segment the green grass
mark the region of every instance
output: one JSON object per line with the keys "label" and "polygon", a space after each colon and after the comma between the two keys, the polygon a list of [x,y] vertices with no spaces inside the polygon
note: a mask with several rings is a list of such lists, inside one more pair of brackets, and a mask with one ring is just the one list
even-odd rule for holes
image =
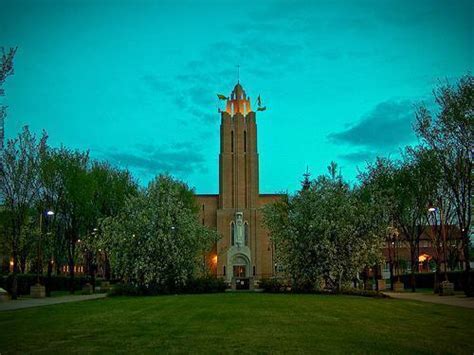
{"label": "green grass", "polygon": [[474,350],[474,310],[420,302],[389,299],[375,299],[349,296],[234,293],[223,294],[166,296],[136,298],[120,297],[57,305],[0,313],[0,353],[27,353],[39,351],[46,353],[99,352],[154,353],[159,352],[226,353],[327,353],[457,353],[472,354]]}

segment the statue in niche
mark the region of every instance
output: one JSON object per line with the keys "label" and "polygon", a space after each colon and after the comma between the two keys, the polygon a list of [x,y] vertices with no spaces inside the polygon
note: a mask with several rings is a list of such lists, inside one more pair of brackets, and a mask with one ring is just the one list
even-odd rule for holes
{"label": "statue in niche", "polygon": [[236,212],[235,216],[236,222],[235,227],[236,243],[239,247],[243,245],[244,245],[244,231],[243,216],[243,212]]}

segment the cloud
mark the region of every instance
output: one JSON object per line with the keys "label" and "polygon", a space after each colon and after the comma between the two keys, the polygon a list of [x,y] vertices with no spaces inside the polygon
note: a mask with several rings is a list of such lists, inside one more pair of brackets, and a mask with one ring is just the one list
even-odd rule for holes
{"label": "cloud", "polygon": [[376,153],[372,151],[365,151],[361,150],[363,151],[348,152],[350,153],[341,154],[338,156],[342,159],[346,161],[355,163],[362,162],[370,161],[376,157]]}
{"label": "cloud", "polygon": [[133,172],[138,172],[139,175],[149,178],[161,173],[165,172],[181,176],[186,176],[195,172],[206,172],[205,160],[200,147],[194,144],[182,142],[166,146],[158,146],[150,144],[138,144],[129,150],[121,150],[114,148],[107,149],[101,151],[101,155],[113,164],[129,169]]}
{"label": "cloud", "polygon": [[[143,75],[142,80],[147,89],[159,94],[175,106],[182,112],[204,124],[214,122],[218,119],[216,93],[221,92],[223,78],[237,78],[237,70],[234,65],[241,64],[246,77],[255,77],[272,79],[281,77],[295,67],[301,67],[304,63],[304,42],[296,32],[292,38],[288,29],[294,25],[290,22],[264,22],[257,20],[244,22],[232,23],[226,28],[233,34],[224,41],[219,41],[212,42],[200,52],[186,62],[178,75],[166,77],[153,72]],[[185,117],[180,119],[184,125],[188,122]]]}
{"label": "cloud", "polygon": [[334,143],[343,143],[354,146],[364,147],[380,151],[386,151],[414,141],[415,137],[412,127],[414,119],[414,107],[412,102],[406,100],[402,101],[395,101],[389,100],[379,104],[359,120],[359,122],[343,131],[329,134],[328,139]]}

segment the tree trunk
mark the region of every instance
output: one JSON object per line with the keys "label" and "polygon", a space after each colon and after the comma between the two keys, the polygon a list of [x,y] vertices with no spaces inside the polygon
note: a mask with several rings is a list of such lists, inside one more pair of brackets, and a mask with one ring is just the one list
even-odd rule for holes
{"label": "tree trunk", "polygon": [[12,284],[12,288],[11,292],[12,294],[11,296],[12,300],[16,300],[18,297],[18,281],[17,277],[18,269],[18,261],[16,256],[14,253],[13,258],[13,267]]}
{"label": "tree trunk", "polygon": [[18,248],[17,244],[19,233],[19,229],[20,229],[17,225],[15,220],[13,220],[12,226],[13,224],[12,236],[12,247],[13,267],[12,284],[12,288],[11,292],[12,294],[11,298],[15,301],[18,297],[18,282],[17,278],[18,268]]}
{"label": "tree trunk", "polygon": [[436,261],[436,271],[434,274],[434,292],[435,294],[439,294],[440,288],[439,290],[441,277],[441,272],[440,268],[441,266],[439,262],[440,261]]}
{"label": "tree trunk", "polygon": [[[465,265],[464,279],[463,286],[465,295],[468,297],[473,297],[474,295],[474,286],[472,285],[470,267],[470,256],[469,243],[464,243],[464,258],[466,266]],[[468,233],[464,232],[467,236],[467,240],[469,240]]]}
{"label": "tree trunk", "polygon": [[107,252],[104,252],[104,259],[105,257],[104,264],[104,276],[107,281],[110,281],[111,273],[110,264]]}
{"label": "tree trunk", "polygon": [[51,281],[53,266],[51,260],[48,261],[47,275],[46,290],[46,296],[49,297],[51,296]]}
{"label": "tree trunk", "polygon": [[377,263],[374,268],[374,272],[375,286],[376,291],[379,291],[379,284],[378,279],[379,281],[379,266]]}
{"label": "tree trunk", "polygon": [[74,285],[74,275],[75,277],[74,268],[74,260],[75,242],[73,238],[72,237],[69,241],[68,252],[68,256],[69,278],[69,290],[71,294],[74,294],[75,290]]}
{"label": "tree trunk", "polygon": [[410,248],[411,264],[411,272],[410,281],[412,292],[416,292],[416,287],[415,282],[416,284],[415,273],[415,269],[417,265],[416,249],[416,245],[412,245]]}
{"label": "tree trunk", "polygon": [[390,279],[391,285],[390,290],[393,291],[394,289],[393,285],[394,283],[394,275],[393,264],[391,261],[389,264]]}

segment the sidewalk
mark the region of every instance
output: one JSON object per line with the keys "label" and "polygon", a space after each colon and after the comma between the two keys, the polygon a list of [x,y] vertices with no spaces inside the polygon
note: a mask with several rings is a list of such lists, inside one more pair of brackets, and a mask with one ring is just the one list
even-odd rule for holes
{"label": "sidewalk", "polygon": [[411,300],[448,305],[469,308],[474,308],[474,298],[469,298],[462,295],[445,296],[441,296],[434,294],[420,293],[404,292],[400,293],[392,292],[383,292],[383,294],[387,295],[392,298],[399,299]]}
{"label": "sidewalk", "polygon": [[8,311],[27,308],[43,306],[65,303],[76,302],[81,301],[98,299],[105,298],[107,294],[103,293],[102,294],[82,295],[73,295],[57,297],[35,298],[29,298],[14,300],[9,301],[0,303],[0,311]]}

